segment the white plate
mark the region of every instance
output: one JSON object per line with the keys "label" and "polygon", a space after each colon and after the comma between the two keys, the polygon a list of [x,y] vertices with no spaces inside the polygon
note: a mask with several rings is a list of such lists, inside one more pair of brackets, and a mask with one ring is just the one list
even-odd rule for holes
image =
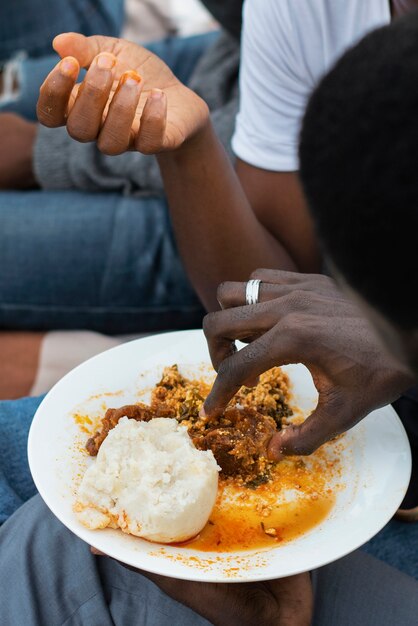
{"label": "white plate", "polygon": [[[156,335],[118,346],[91,359],[74,369],[53,387],[38,408],[29,433],[28,452],[30,468],[36,485],[43,499],[59,520],[81,539],[105,553],[129,565],[152,572],[182,579],[211,582],[252,581],[282,577],[313,569],[340,558],[365,543],[389,521],[403,499],[409,480],[411,468],[410,448],[404,429],[394,410],[388,406],[374,412],[345,435],[345,449],[342,453],[343,472],[341,480],[345,488],[337,493],[336,504],[323,522],[301,537],[274,549],[231,553],[208,553],[170,546],[162,547],[125,534],[117,530],[90,531],[81,525],[72,510],[77,476],[92,460],[87,458],[82,448],[86,440],[72,415],[76,406],[93,413],[103,410],[103,406],[118,406],[138,400],[138,390],[156,384],[164,366],[178,363],[188,375],[199,372],[198,364],[210,362],[202,331],[185,331]],[[308,412],[315,406],[317,397],[310,374],[302,364],[286,366],[293,385],[293,393],[299,407]]]}

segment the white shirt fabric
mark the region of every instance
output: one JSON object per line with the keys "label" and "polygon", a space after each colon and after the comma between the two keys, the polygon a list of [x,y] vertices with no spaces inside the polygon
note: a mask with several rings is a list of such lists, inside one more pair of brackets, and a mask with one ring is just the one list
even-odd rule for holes
{"label": "white shirt fabric", "polygon": [[232,144],[235,154],[242,160],[254,166],[271,171],[298,171],[298,140],[300,127],[308,97],[321,78],[332,66],[345,50],[363,37],[368,32],[391,21],[389,0],[246,0],[244,7],[244,24],[240,81],[241,103]]}

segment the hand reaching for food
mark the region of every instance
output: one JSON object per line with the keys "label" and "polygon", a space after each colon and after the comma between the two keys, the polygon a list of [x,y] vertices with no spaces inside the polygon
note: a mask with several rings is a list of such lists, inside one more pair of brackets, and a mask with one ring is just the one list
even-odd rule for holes
{"label": "hand reaching for food", "polygon": [[[213,388],[204,405],[206,415],[211,416],[221,412],[241,386],[274,366],[301,362],[310,370],[319,395],[317,407],[303,424],[288,427],[273,435],[269,445],[269,457],[277,461],[285,454],[310,454],[322,444],[352,427],[371,411],[393,401],[412,384],[410,376],[385,352],[374,332],[358,308],[345,299],[332,280],[324,276],[269,270],[257,270],[251,277],[262,281],[258,304],[245,305],[246,283],[224,283],[218,289],[218,299],[223,311],[208,314],[204,320],[204,328],[213,365],[218,373]],[[241,340],[250,344],[237,352],[234,340]]]}
{"label": "hand reaching for food", "polygon": [[[98,148],[106,154],[115,155],[133,149],[148,154],[174,150],[196,135],[208,119],[208,108],[203,100],[179,81],[164,62],[145,48],[121,39],[99,36],[86,37],[76,33],[65,33],[54,38],[53,47],[62,59],[47,77],[41,87],[37,108],[38,120],[47,127],[56,127],[66,125],[70,136],[81,142],[97,142]],[[76,84],[81,66],[88,70],[82,83]]]}

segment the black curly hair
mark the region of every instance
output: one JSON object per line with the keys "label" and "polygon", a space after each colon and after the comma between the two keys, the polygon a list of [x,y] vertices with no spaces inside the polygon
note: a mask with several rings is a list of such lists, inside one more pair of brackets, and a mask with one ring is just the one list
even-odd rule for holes
{"label": "black curly hair", "polygon": [[393,323],[406,330],[418,328],[418,311],[414,309],[413,294],[418,285],[418,12],[413,13],[371,33],[345,54],[322,80],[310,99],[302,126],[300,141],[300,170],[303,187],[325,252],[352,287]]}

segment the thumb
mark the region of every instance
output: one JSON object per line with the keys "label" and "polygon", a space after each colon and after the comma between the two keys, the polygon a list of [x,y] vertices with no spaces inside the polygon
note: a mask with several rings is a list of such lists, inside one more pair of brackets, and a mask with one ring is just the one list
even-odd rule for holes
{"label": "thumb", "polygon": [[103,51],[107,51],[106,42],[108,38],[97,36],[85,37],[84,35],[77,33],[70,32],[61,34],[55,37],[52,44],[55,51],[63,58],[69,56],[75,57],[80,64],[81,67],[88,68],[96,55]]}
{"label": "thumb", "polygon": [[331,416],[332,411],[323,407],[318,406],[314,412],[300,425],[292,425],[273,435],[268,446],[268,457],[274,461],[280,461],[284,456],[291,455],[310,455],[324,443],[332,439],[342,431],[335,431],[335,421]]}

